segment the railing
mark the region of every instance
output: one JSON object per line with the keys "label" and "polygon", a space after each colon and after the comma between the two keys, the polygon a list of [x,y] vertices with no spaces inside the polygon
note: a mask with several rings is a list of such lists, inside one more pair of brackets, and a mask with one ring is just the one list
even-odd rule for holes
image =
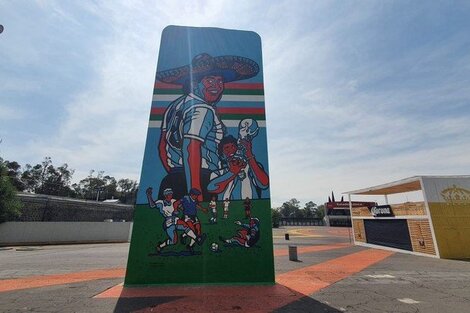
{"label": "railing", "polygon": [[280,226],[324,226],[324,222],[322,218],[282,218],[281,216],[279,223]]}

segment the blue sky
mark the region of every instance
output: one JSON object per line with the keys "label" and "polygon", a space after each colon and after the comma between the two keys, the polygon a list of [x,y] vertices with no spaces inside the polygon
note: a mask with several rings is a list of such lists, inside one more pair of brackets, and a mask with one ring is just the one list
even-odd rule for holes
{"label": "blue sky", "polygon": [[161,32],[166,25],[207,26],[257,31],[263,40],[264,68],[272,199],[275,206],[290,198],[323,203],[332,190],[339,193],[416,175],[443,174],[470,174],[470,6],[467,2],[379,1],[218,1],[113,1],[105,2],[83,1],[0,1],[0,23],[6,28],[0,36],[0,119],[1,157],[22,163],[37,163],[45,156],[51,156],[56,164],[66,162],[76,170],[75,179],[85,177],[90,169],[101,170],[116,177],[139,178]]}

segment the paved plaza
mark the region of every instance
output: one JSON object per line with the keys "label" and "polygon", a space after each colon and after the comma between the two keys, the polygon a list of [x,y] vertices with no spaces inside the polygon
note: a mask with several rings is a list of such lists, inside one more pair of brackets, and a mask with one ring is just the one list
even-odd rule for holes
{"label": "paved plaza", "polygon": [[[274,230],[274,248],[276,272],[276,286],[185,286],[141,288],[123,288],[122,284],[125,272],[129,244],[96,244],[0,248],[0,312],[470,312],[470,262],[430,258],[350,245],[349,229],[320,227],[287,227]],[[297,245],[299,260],[295,262],[288,260],[288,245]],[[284,234],[289,232],[290,240],[285,240]]]}

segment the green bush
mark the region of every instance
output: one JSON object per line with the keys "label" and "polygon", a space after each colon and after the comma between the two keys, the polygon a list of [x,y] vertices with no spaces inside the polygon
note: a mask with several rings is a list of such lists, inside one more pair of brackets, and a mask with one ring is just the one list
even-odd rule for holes
{"label": "green bush", "polygon": [[272,220],[272,224],[273,228],[278,228],[280,224],[281,213],[276,209],[271,209]]}
{"label": "green bush", "polygon": [[7,176],[7,172],[5,166],[0,161],[0,223],[12,220],[20,215],[21,202],[16,198],[16,190],[13,186],[11,182],[9,177]]}

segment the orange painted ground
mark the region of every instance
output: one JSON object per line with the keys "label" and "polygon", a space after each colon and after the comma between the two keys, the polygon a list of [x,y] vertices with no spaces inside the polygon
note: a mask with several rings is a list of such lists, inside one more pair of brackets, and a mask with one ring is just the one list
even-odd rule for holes
{"label": "orange painted ground", "polygon": [[[125,268],[115,268],[113,269],[104,269],[89,271],[51,275],[45,275],[26,277],[14,279],[0,280],[0,292],[42,287],[56,285],[80,282],[99,279],[120,278],[125,276]],[[349,246],[348,244],[337,244],[333,245],[307,246],[298,247],[298,254],[316,252],[342,248]],[[281,256],[288,256],[288,249],[278,249],[273,251],[276,257]]]}
{"label": "orange painted ground", "polygon": [[296,291],[305,295],[309,295],[334,283],[363,270],[368,267],[378,262],[383,260],[393,254],[394,252],[382,250],[369,249],[334,259],[321,263],[278,275],[276,279],[277,283],[281,284]]}
{"label": "orange painted ground", "polygon": [[114,268],[112,269],[104,269],[63,274],[51,275],[44,275],[4,280],[0,280],[0,292],[24,289],[41,287],[87,281],[99,279],[119,278],[125,275],[125,268]]}
{"label": "orange painted ground", "polygon": [[273,286],[232,286],[162,287],[124,288],[121,284],[111,288],[94,297],[97,298],[143,298],[147,297],[158,298],[173,298],[169,301],[162,303],[155,307],[148,307],[135,312],[173,311],[196,312],[222,312],[234,310],[253,312],[269,312],[283,307],[364,269],[390,256],[394,252],[370,249],[337,258],[326,262],[285,273],[277,276],[277,284]]}

